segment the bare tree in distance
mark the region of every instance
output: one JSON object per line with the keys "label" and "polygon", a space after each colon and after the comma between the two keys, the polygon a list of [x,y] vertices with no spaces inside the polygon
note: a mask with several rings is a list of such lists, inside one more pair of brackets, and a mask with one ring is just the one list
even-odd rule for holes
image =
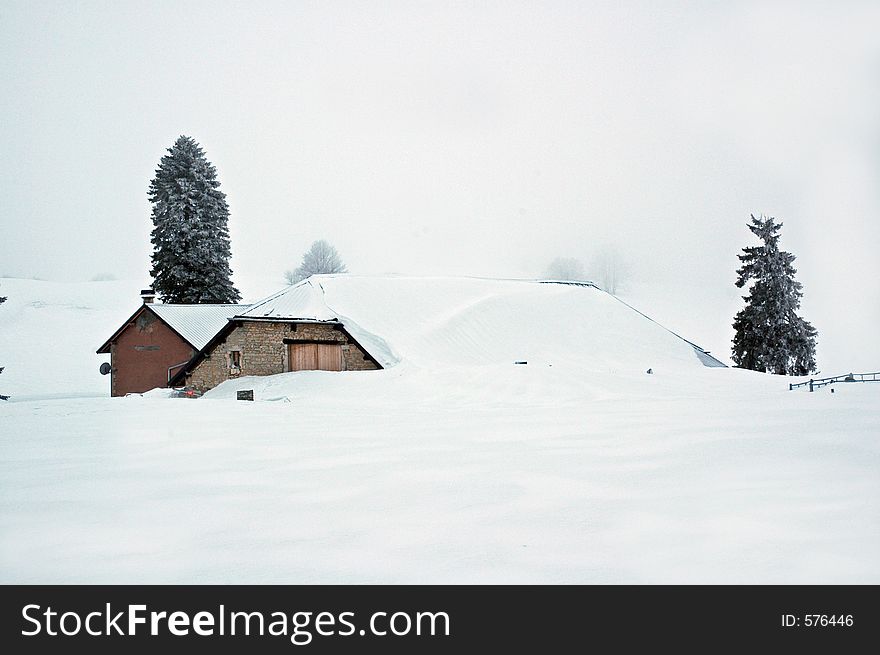
{"label": "bare tree in distance", "polygon": [[584,267],[580,260],[573,258],[562,258],[560,257],[553,260],[546,270],[545,277],[551,280],[580,281],[584,280]]}
{"label": "bare tree in distance", "polygon": [[335,247],[325,240],[319,240],[314,242],[309,250],[304,254],[301,265],[293,270],[288,270],[285,274],[285,279],[288,284],[295,284],[315,274],[331,274],[348,272]]}
{"label": "bare tree in distance", "polygon": [[610,244],[599,249],[591,261],[590,272],[592,279],[604,290],[612,294],[618,293],[626,284],[630,276],[630,271],[629,267],[617,248]]}

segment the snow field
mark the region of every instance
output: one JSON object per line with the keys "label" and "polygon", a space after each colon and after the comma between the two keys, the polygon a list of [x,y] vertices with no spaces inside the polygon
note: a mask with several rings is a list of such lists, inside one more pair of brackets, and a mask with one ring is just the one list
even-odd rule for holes
{"label": "snow field", "polygon": [[[109,399],[93,351],[132,311],[131,283],[59,284],[2,280],[0,293],[11,298],[0,310],[1,363],[0,389],[14,393],[14,401],[0,405],[0,580],[6,583],[317,582],[453,583],[582,582],[878,583],[880,575],[880,385],[852,384],[812,393],[788,391],[788,379],[732,369],[707,369],[687,350],[670,349],[652,358],[653,375],[646,375],[639,350],[584,367],[589,352],[572,354],[521,334],[532,334],[528,316],[512,326],[512,335],[484,352],[478,349],[479,317],[503,317],[506,304],[475,295],[444,315],[437,299],[423,298],[409,330],[393,331],[403,317],[363,314],[363,330],[387,335],[400,363],[383,371],[358,373],[304,372],[226,382],[199,400],[171,399],[161,389],[141,397]],[[341,285],[323,290],[328,307],[358,310]],[[512,364],[516,342],[534,346],[524,367]],[[232,400],[241,388],[255,389],[256,403]],[[572,323],[559,320],[550,331],[556,339]],[[8,348],[27,337],[39,345]],[[441,338],[451,331],[461,344]],[[419,337],[433,342],[419,351]]]}

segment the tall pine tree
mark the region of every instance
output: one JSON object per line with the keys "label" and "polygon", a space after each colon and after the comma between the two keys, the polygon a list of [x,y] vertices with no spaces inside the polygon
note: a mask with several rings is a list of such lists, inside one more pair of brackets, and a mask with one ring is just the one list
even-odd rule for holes
{"label": "tall pine tree", "polygon": [[815,352],[817,332],[811,324],[797,314],[802,296],[802,285],[793,278],[797,270],[792,266],[796,256],[779,249],[780,230],[783,225],[770,217],[755,218],[753,214],[748,229],[762,241],[762,245],[743,248],[743,254],[737,256],[743,264],[737,271],[736,287],[742,288],[752,282],[748,295],[744,296],[745,307],[736,314],[734,322],[735,334],[733,341],[732,358],[737,367],[784,375],[805,375],[816,371]]}
{"label": "tall pine tree", "polygon": [[161,161],[149,189],[154,228],[150,237],[154,248],[151,273],[155,290],[166,303],[230,303],[238,301],[241,296],[232,283],[229,262],[231,254],[228,226],[228,207],[213,165],[208,162],[201,147],[190,137],[180,136]]}

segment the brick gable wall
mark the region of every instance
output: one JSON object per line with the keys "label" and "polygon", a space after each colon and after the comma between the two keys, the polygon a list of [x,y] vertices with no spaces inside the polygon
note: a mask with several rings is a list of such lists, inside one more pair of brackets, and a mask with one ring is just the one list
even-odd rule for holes
{"label": "brick gable wall", "polygon": [[123,396],[129,393],[142,393],[157,387],[166,387],[168,380],[168,368],[186,362],[195,355],[196,350],[153,313],[147,305],[133,317],[133,321],[123,329],[110,345],[111,365],[111,396]]}

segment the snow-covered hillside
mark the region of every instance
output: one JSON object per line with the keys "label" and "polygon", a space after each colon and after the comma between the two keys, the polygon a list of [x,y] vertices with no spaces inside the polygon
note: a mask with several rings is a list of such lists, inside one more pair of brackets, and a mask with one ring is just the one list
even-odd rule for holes
{"label": "snow-covered hillside", "polygon": [[691,370],[707,362],[722,365],[695,351],[694,346],[607,293],[589,284],[455,277],[431,277],[318,275],[256,303],[241,315],[253,319],[339,320],[386,367],[405,362],[423,366],[510,364],[522,360],[534,366],[569,366],[596,372],[662,370]]}
{"label": "snow-covered hillside", "polygon": [[[467,278],[360,277],[359,276],[320,276],[262,299],[249,313],[260,317],[286,314],[300,318],[339,319],[386,367],[405,361],[419,366],[480,365],[528,361],[531,366],[569,366],[597,372],[692,369],[702,365],[691,345],[604,292],[592,287],[522,281]],[[16,401],[40,397],[107,395],[110,380],[98,373],[99,364],[110,359],[94,352],[140,304],[139,287],[131,281],[64,283],[4,278],[0,282],[0,293],[10,298],[0,309],[0,357],[7,368],[0,382]]]}
{"label": "snow-covered hillside", "polygon": [[[880,384],[840,385],[814,393],[787,391],[788,379],[732,369],[704,369],[690,351],[624,349],[618,358],[602,350],[600,365],[587,369],[565,351],[514,352],[518,332],[528,337],[537,324],[506,313],[505,302],[468,298],[445,318],[424,297],[414,316],[372,315],[332,284],[323,289],[326,306],[358,314],[362,330],[384,335],[400,363],[381,371],[359,373],[301,372],[225,383],[198,400],[145,397],[50,398],[43,392],[78,393],[95,378],[92,393],[107,394],[93,351],[137,305],[129,284],[60,285],[2,280],[0,294],[11,297],[0,309],[0,389],[20,396],[0,409],[0,582],[502,582],[880,582]],[[475,343],[487,319],[511,326],[485,358]],[[591,317],[558,313],[549,332],[557,340]],[[26,358],[6,345],[26,338],[35,344]],[[617,343],[627,334],[606,334],[584,348]],[[255,389],[257,403],[234,401],[239,388]],[[622,332],[618,322],[597,320],[591,328]],[[548,305],[532,297],[536,316],[548,318]],[[467,336],[451,345],[440,337],[449,332]],[[643,355],[661,360],[648,376]],[[695,359],[678,367],[676,352]],[[27,398],[26,388],[44,396]]]}
{"label": "snow-covered hillside", "polygon": [[0,365],[6,367],[0,378],[0,389],[5,389],[16,402],[37,396],[96,396],[109,394],[109,380],[98,372],[99,364],[110,358],[96,356],[95,351],[137,307],[140,301],[138,295],[139,289],[130,282],[114,281],[68,283],[2,278],[0,282],[0,295],[9,298],[0,308]]}

